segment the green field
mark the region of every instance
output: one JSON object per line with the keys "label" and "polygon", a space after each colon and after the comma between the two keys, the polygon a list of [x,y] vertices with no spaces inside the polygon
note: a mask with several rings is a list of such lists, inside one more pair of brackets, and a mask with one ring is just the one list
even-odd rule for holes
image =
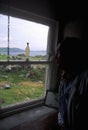
{"label": "green field", "polygon": [[5,106],[13,104],[17,104],[17,103],[30,100],[39,98],[43,96],[44,96],[44,84],[41,84],[37,82],[32,82],[28,81],[30,82],[25,81],[24,82],[20,82],[15,84],[12,84],[11,88],[7,89],[1,89],[1,93],[0,91],[1,95],[2,104],[1,105],[2,107]]}
{"label": "green field", "polygon": [[[24,66],[22,67],[21,65],[21,68],[16,68],[16,66],[14,71],[14,69],[10,70],[9,70],[5,68],[9,66],[0,65],[0,101],[1,107],[8,106],[8,105],[17,104],[21,102],[28,101],[33,100],[31,99],[36,99],[44,96],[44,84],[45,76],[44,78],[45,74],[45,66],[43,65],[33,65],[29,67],[27,65],[27,69],[26,70]],[[32,60],[40,60],[46,58],[41,56],[37,56],[35,57],[31,57]],[[6,55],[0,55],[0,60],[4,60],[6,59]],[[9,88],[5,88],[6,84],[7,85],[11,86]],[[13,67],[12,65],[11,67]],[[28,75],[29,73],[29,77]]]}
{"label": "green field", "polygon": [[[29,60],[32,61],[36,61],[45,60],[46,58],[46,56],[42,56],[38,55],[36,56],[29,56]],[[20,55],[14,56],[9,56],[10,61],[11,60],[15,60],[13,59],[18,60],[25,60],[26,59],[25,55],[21,54]],[[3,54],[0,54],[0,60],[7,60],[7,55]]]}

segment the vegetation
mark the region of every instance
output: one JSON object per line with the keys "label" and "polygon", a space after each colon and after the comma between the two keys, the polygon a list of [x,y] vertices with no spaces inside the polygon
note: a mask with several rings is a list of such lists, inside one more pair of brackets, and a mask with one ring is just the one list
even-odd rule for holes
{"label": "vegetation", "polygon": [[30,81],[26,82],[28,81],[25,81],[21,82],[12,84],[11,82],[11,88],[7,89],[1,89],[1,94],[2,98],[1,96],[2,101],[2,105],[0,106],[5,106],[13,104],[17,104],[17,103],[25,101],[34,99],[44,96],[44,84],[41,84],[37,82],[32,82]]}
{"label": "vegetation", "polygon": [[0,54],[0,60],[7,60],[7,55],[3,54]]}
{"label": "vegetation", "polygon": [[[24,102],[25,101],[34,99],[39,98],[43,96],[44,96],[44,83],[45,77],[44,79],[45,73],[45,67],[44,65],[40,65],[36,64],[38,65],[30,65],[32,66],[28,65],[26,66],[20,65],[22,66],[13,65],[9,65],[5,66],[7,65],[0,66],[0,99],[1,107],[7,106],[9,105],[16,104],[20,102]],[[36,59],[38,60],[45,58],[45,57],[42,58],[42,56],[35,56],[37,57],[32,57],[30,58],[34,60]],[[6,55],[0,55],[0,59],[2,60],[3,58],[4,60],[6,59]],[[21,58],[23,58],[22,55]],[[8,86],[10,87],[7,87]]]}

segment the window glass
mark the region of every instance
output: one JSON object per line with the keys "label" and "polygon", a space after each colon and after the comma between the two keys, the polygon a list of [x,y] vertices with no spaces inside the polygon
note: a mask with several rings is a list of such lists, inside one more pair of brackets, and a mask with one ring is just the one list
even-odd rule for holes
{"label": "window glass", "polygon": [[[46,67],[46,63],[43,64],[41,61],[45,61],[46,60],[47,50],[47,43],[49,27],[45,25],[29,21],[23,19],[19,19],[14,17],[9,17],[9,22],[8,20],[8,16],[0,14],[0,62],[2,63],[0,66],[0,104],[1,108],[15,104],[17,104],[19,103],[33,100],[38,99],[44,96],[45,87]],[[26,62],[26,61],[35,61],[35,63]],[[3,60],[7,62],[6,64],[3,64]],[[9,64],[7,61],[9,56]],[[21,61],[25,61],[24,62],[22,65]],[[8,45],[9,43],[9,47],[8,49]],[[15,61],[19,61],[18,63]],[[14,63],[12,62],[13,60],[14,62]],[[9,32],[9,36],[8,34]]]}
{"label": "window glass", "polygon": [[0,93],[1,107],[4,107],[9,105],[16,104],[20,102],[26,101],[30,101],[31,100],[40,98],[44,96],[45,76],[45,65],[38,64],[32,65],[19,65],[15,64],[13,65],[1,65],[0,68]]}
{"label": "window glass", "polygon": [[7,41],[8,41],[7,37],[8,33],[7,35],[8,29],[8,25],[7,27],[8,23],[8,17],[0,14],[0,60],[6,60],[7,58]]}
{"label": "window glass", "polygon": [[[29,21],[26,20],[13,17],[9,17],[9,22],[8,20],[8,16],[0,14],[0,46],[0,60],[6,60],[8,53],[8,44],[9,44],[9,60],[27,60],[25,59],[32,60],[44,60],[46,59],[47,41],[49,27],[45,25]],[[8,34],[9,32],[9,36],[8,38]],[[9,43],[8,43],[8,39],[9,39]]]}

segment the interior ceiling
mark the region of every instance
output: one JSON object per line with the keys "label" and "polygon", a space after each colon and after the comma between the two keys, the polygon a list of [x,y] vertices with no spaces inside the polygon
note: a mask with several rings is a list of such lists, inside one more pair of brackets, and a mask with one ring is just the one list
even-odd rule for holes
{"label": "interior ceiling", "polygon": [[83,18],[85,17],[86,19],[87,15],[87,9],[84,5],[83,7],[83,2],[82,5],[80,0],[80,3],[77,3],[77,0],[76,3],[73,3],[72,1],[68,3],[64,1],[62,2],[58,0],[0,0],[0,3],[4,4],[8,4],[9,2],[9,5],[19,9],[31,12],[42,16],[45,17],[51,18],[57,20],[65,20],[77,18]]}

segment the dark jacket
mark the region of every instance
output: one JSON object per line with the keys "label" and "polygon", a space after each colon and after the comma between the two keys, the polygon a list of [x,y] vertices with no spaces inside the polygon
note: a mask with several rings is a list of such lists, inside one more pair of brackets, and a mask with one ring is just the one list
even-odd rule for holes
{"label": "dark jacket", "polygon": [[72,78],[61,81],[61,83],[59,87],[59,110],[61,114],[62,119],[63,119],[65,130],[83,130],[88,129],[88,125],[87,121],[88,115],[88,102],[87,104],[88,96],[88,71],[82,71],[84,72],[80,73]]}

